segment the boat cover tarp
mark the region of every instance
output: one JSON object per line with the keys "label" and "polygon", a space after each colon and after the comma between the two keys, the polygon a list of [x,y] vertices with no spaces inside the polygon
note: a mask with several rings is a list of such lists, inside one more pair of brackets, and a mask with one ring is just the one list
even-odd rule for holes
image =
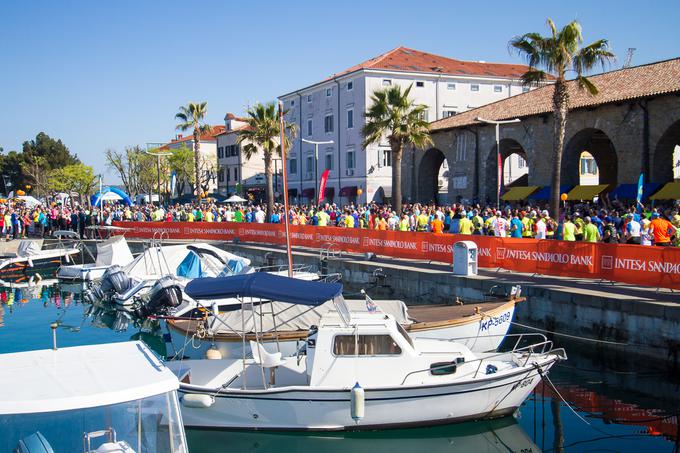
{"label": "boat cover tarp", "polygon": [[125,236],[114,236],[107,240],[97,244],[97,253],[95,266],[106,266],[117,265],[124,266],[132,262],[134,258],[124,237]]}
{"label": "boat cover tarp", "polygon": [[201,260],[199,256],[194,251],[190,251],[185,258],[179,265],[176,271],[176,275],[182,277],[194,279],[202,277],[202,271]]}
{"label": "boat cover tarp", "polygon": [[36,255],[40,253],[41,249],[41,242],[37,241],[29,240],[21,240],[17,249],[17,257],[28,257]]}
{"label": "boat cover tarp", "polygon": [[307,281],[260,272],[256,273],[226,277],[194,279],[186,285],[185,292],[194,299],[216,299],[236,297],[241,298],[248,297],[303,305],[318,306],[342,294],[342,283],[329,283],[314,281]]}
{"label": "boat cover tarp", "polygon": [[[316,307],[279,302],[266,303],[260,306],[256,305],[253,310],[236,310],[220,313],[217,320],[212,321],[212,332],[225,334],[241,332],[244,325],[246,332],[271,332],[275,330],[280,332],[306,330],[313,325],[319,325],[322,316],[329,311],[335,311],[334,303],[330,301]],[[399,300],[373,300],[382,314],[391,314],[400,325],[412,323],[408,316],[408,309],[404,302]],[[365,300],[344,300],[351,312],[367,312]]]}

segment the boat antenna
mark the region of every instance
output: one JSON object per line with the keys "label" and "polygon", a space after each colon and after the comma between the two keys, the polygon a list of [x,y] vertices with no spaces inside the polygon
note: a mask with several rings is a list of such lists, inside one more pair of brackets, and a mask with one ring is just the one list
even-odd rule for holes
{"label": "boat antenna", "polygon": [[280,130],[280,141],[283,181],[283,189],[284,209],[285,211],[284,218],[286,245],[288,264],[288,276],[292,278],[293,276],[293,265],[289,229],[289,216],[290,216],[288,200],[287,172],[286,167],[285,133],[283,103],[280,99],[278,103]]}

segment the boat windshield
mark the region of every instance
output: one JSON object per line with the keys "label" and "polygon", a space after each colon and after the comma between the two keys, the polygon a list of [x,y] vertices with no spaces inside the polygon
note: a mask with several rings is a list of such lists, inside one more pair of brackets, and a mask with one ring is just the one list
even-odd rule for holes
{"label": "boat windshield", "polygon": [[400,323],[396,323],[397,328],[399,332],[405,339],[410,345],[413,348],[415,348],[412,339],[401,325]]}
{"label": "boat windshield", "polygon": [[106,451],[187,453],[188,449],[182,424],[176,390],[167,393],[107,406],[46,413],[33,413],[17,415],[0,415],[0,451],[26,451],[33,446],[42,445],[52,447],[39,451],[72,452],[83,452]]}

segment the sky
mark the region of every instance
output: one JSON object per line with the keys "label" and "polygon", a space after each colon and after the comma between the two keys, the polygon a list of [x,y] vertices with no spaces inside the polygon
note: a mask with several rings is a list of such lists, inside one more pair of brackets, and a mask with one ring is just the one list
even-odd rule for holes
{"label": "sky", "polygon": [[118,182],[103,158],[106,149],[122,150],[127,146],[167,141],[174,137],[178,107],[192,101],[208,101],[208,123],[222,125],[225,112],[240,114],[253,102],[274,100],[277,96],[305,86],[401,45],[453,58],[497,62],[522,62],[519,56],[509,53],[507,42],[514,36],[533,31],[548,34],[544,20],[549,16],[560,26],[575,18],[582,24],[585,43],[607,37],[618,59],[613,68],[621,67],[628,48],[635,48],[633,66],[680,56],[680,1],[586,1],[517,3],[505,1],[353,1],[330,2],[310,1],[145,1],[1,0],[0,5],[0,145],[5,152],[21,149],[21,144],[41,131],[61,140],[86,163],[112,183]]}

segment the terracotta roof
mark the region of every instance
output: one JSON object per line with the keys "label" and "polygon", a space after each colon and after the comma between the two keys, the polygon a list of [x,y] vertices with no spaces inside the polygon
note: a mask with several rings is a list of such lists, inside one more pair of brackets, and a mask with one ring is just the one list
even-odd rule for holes
{"label": "terracotta roof", "polygon": [[361,63],[334,75],[330,79],[362,69],[380,69],[393,71],[414,72],[420,72],[438,74],[511,78],[519,78],[529,67],[519,64],[490,63],[458,60],[408,48],[404,47],[399,47],[386,53]]}
{"label": "terracotta roof", "polygon": [[[210,141],[215,140],[216,136],[225,131],[226,127],[223,125],[216,125],[211,127],[211,132],[203,134],[199,137],[200,141]],[[186,135],[180,138],[174,139],[169,142],[169,144],[173,144],[178,143],[189,141],[193,141],[193,133],[191,132]]]}
{"label": "terracotta roof", "polygon": [[[598,95],[593,96],[583,89],[574,80],[567,82],[570,96],[570,110],[578,109],[671,93],[680,92],[680,58],[640,66],[612,71],[588,77],[599,89]],[[549,85],[508,98],[431,123],[430,130],[435,131],[460,127],[478,123],[475,118],[480,117],[492,120],[500,120],[525,117],[549,113],[553,111],[552,105],[553,85]]]}
{"label": "terracotta roof", "polygon": [[238,132],[238,131],[246,129],[251,129],[250,125],[244,124],[246,125],[238,125],[230,130],[225,130],[217,134],[214,135],[216,136],[227,135]]}
{"label": "terracotta roof", "polygon": [[245,121],[243,122],[247,121],[247,119],[242,117],[239,117],[230,112],[228,112],[225,117],[225,120],[230,120]]}

